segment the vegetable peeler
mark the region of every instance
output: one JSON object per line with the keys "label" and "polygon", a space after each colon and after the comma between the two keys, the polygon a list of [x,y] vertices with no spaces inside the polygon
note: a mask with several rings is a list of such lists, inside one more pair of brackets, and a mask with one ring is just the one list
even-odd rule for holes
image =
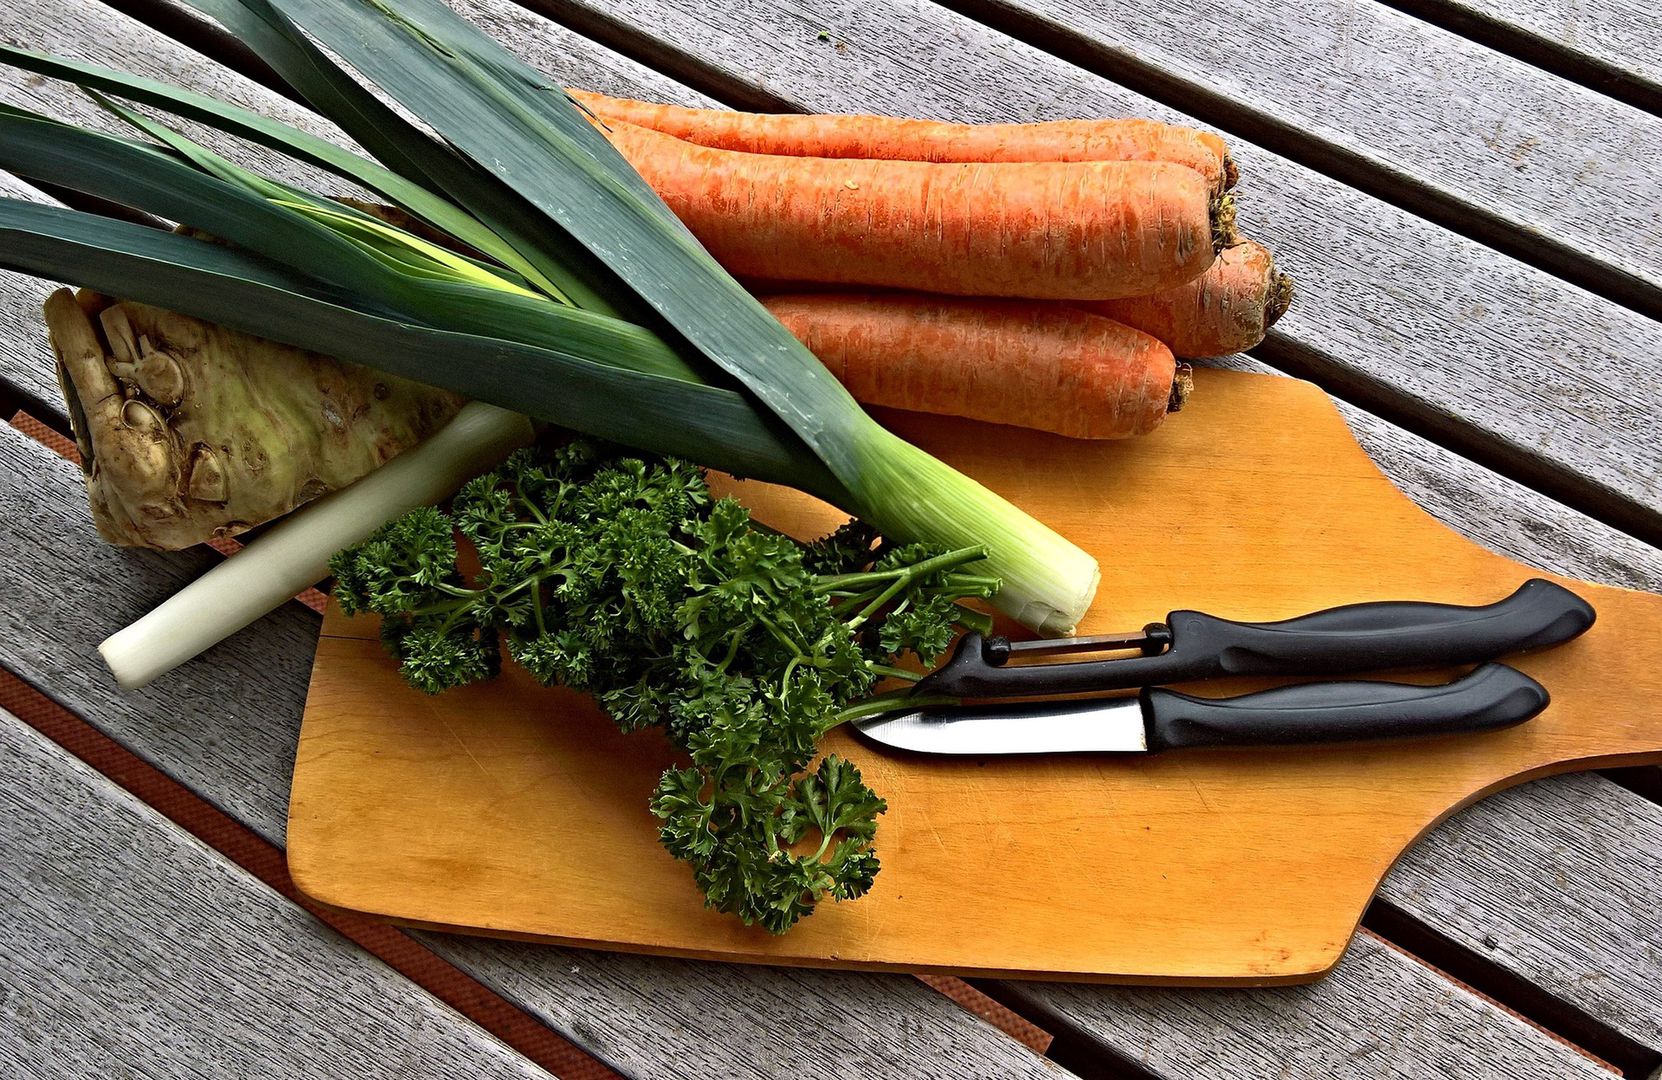
{"label": "vegetable peeler", "polygon": [[[1149,752],[1178,747],[1272,745],[1402,737],[1499,728],[1523,722],[1547,707],[1548,691],[1528,675],[1492,661],[1507,654],[1557,645],[1583,634],[1596,619],[1590,604],[1553,582],[1534,578],[1505,599],[1483,607],[1401,601],[1348,605],[1272,623],[1238,622],[1183,609],[1137,633],[1027,642],[968,633],[945,664],[918,682],[911,694],[921,700],[1050,697],[1140,688],[1137,697],[1106,700],[1029,701],[923,708],[856,721],[856,729],[878,742],[920,752],[974,754],[1109,751]],[[1159,684],[1237,675],[1332,675],[1468,663],[1484,664],[1462,679],[1436,686],[1368,681],[1308,683],[1223,699],[1206,699],[1157,688]],[[1113,650],[1138,650],[1136,656],[1044,662],[1041,658]]]}

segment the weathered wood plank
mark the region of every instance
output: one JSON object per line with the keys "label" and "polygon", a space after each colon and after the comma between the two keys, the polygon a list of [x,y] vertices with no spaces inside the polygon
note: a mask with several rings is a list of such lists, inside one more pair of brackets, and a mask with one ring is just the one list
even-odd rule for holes
{"label": "weathered wood plank", "polygon": [[1662,211],[1648,195],[1662,183],[1662,120],[1379,3],[1322,0],[1280,7],[1239,0],[1185,0],[1152,8],[1126,0],[996,0],[998,8],[1018,10],[1088,38],[1107,57],[1134,57],[1175,78],[1361,159],[1373,170],[1412,190],[1437,193],[1475,212],[1517,221],[1518,232],[1555,239],[1655,286],[1662,284],[1662,260],[1653,243],[1662,232]]}
{"label": "weathered wood plank", "polygon": [[[214,557],[200,552],[164,554],[110,548],[94,535],[74,467],[8,428],[0,430],[0,596],[0,661],[269,839],[282,844],[291,767],[316,633],[316,616],[291,604],[186,668],[138,692],[119,692],[94,655],[96,642],[174,590]],[[493,945],[430,935],[430,942],[480,979],[541,1011],[549,1023],[624,1071],[644,1076],[809,1074],[857,1046],[867,1052],[873,1074],[948,1077],[1057,1075],[1049,1064],[916,981],[903,976],[836,976],[733,967],[716,976],[700,965],[518,944]],[[908,1049],[931,1048],[927,1061],[910,1058]],[[703,1037],[674,1038],[696,1024]],[[781,1033],[778,1040],[757,1037],[757,1031]]]}
{"label": "weathered wood plank", "polygon": [[1534,0],[1453,0],[1446,5],[1454,13],[1490,20],[1502,27],[1532,34],[1573,56],[1585,56],[1649,84],[1662,93],[1662,25],[1651,8],[1635,0],[1555,0],[1545,3]]}
{"label": "weathered wood plank", "polygon": [[1413,1080],[1433,1076],[1498,1078],[1607,1077],[1611,1074],[1561,1044],[1540,1038],[1530,1027],[1368,936],[1361,936],[1328,980],[1308,986],[1243,990],[1165,991],[1066,984],[1001,984],[1002,996],[1041,1006],[1157,1076],[1273,1076],[1281,1080]]}
{"label": "weathered wood plank", "polygon": [[247,1077],[541,1077],[547,1074],[87,767],[74,760],[9,713],[0,714],[0,907],[0,1073],[8,1077],[147,1076]]}
{"label": "weathered wood plank", "polygon": [[[1588,500],[1623,504],[1662,536],[1662,420],[1653,373],[1659,348],[1653,322],[1239,139],[1232,142],[1242,166],[1241,217],[1246,230],[1272,246],[1299,282],[1299,297],[1277,331],[1305,359],[1353,385],[1355,395],[1407,405],[1450,432],[1491,444],[1526,472],[1539,469],[1586,491]],[[763,0],[734,0],[718,5],[682,0],[559,0],[558,10],[626,25],[654,50],[685,55],[756,91],[817,111],[876,111],[967,120],[1019,120],[1130,114],[1193,122],[1175,111],[924,0],[870,5],[847,0],[822,0],[809,7]],[[550,64],[554,58],[515,42],[535,63]]]}
{"label": "weathered wood plank", "polygon": [[[1635,1041],[1662,1052],[1662,807],[1594,775],[1574,775],[1509,791],[1485,800],[1483,813],[1458,813],[1403,857],[1380,890],[1383,897],[1444,933],[1473,944],[1482,955],[1580,1008]],[[1463,887],[1450,887],[1449,862],[1463,863]]]}

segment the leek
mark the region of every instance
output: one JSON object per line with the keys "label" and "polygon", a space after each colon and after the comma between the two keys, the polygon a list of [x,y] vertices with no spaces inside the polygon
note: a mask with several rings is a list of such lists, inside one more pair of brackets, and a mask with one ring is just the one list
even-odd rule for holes
{"label": "leek", "polygon": [[[95,87],[104,94],[174,110],[368,183],[421,220],[464,242],[480,257],[462,264],[437,258],[401,229],[366,225],[356,216],[238,169],[120,106],[152,144],[96,135],[12,109],[0,109],[0,165],[181,222],[236,244],[236,265],[194,240],[163,249],[95,216],[44,217],[0,201],[0,265],[81,283],[449,389],[614,441],[809,490],[897,538],[988,550],[986,572],[1005,581],[995,604],[1045,633],[1071,631],[1094,595],[1098,571],[1088,555],[1001,498],[879,427],[805,349],[711,258],[563,92],[437,0],[186,0],[233,31],[305,97],[380,160],[373,162],[212,100],[117,72],[4,49],[0,59]],[[435,139],[353,80],[342,62],[437,134]]]}
{"label": "leek", "polygon": [[106,639],[98,649],[122,688],[140,687],[248,625],[328,575],[328,562],[333,553],[360,541],[388,521],[419,506],[434,504],[448,497],[467,480],[501,463],[513,450],[531,443],[535,429],[523,415],[473,401],[435,434],[354,483],[304,505],[134,623]]}

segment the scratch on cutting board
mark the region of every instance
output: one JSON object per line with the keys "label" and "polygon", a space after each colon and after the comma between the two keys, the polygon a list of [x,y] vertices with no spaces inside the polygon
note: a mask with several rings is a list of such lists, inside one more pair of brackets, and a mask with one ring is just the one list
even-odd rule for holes
{"label": "scratch on cutting board", "polygon": [[438,718],[445,728],[447,732],[458,744],[466,755],[486,778],[490,779],[490,774],[472,752],[463,739],[458,735],[445,717],[441,713],[437,713]]}

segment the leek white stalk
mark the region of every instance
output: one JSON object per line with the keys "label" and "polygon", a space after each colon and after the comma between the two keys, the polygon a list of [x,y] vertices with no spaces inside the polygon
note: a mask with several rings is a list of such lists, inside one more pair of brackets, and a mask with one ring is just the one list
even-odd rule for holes
{"label": "leek white stalk", "polygon": [[471,401],[439,432],[350,485],[304,505],[134,623],[105,640],[98,649],[121,687],[128,689],[143,686],[265,615],[326,576],[332,554],[365,538],[384,523],[416,507],[442,501],[471,478],[495,466],[535,437],[527,417],[490,405]]}

